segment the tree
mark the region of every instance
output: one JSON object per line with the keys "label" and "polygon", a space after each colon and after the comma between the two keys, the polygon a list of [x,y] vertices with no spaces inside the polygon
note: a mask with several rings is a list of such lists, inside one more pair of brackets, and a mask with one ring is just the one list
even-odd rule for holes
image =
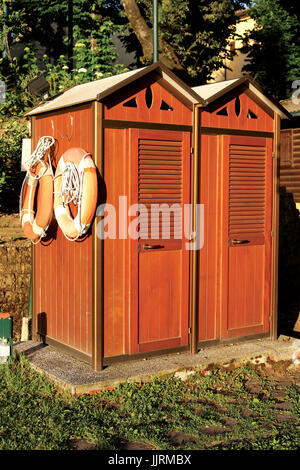
{"label": "tree", "polygon": [[[227,48],[236,23],[236,10],[241,9],[243,3],[237,0],[160,0],[159,5],[159,59],[171,69],[175,71],[190,84],[197,84],[206,82],[211,76],[212,72],[223,66],[224,58],[231,58],[230,52]],[[143,50],[143,61],[148,64],[152,59],[152,0],[121,0],[132,29],[141,45]]]}
{"label": "tree", "polygon": [[254,79],[258,81],[263,88],[277,99],[285,99],[291,97],[292,93],[292,81],[299,79],[300,63],[300,10],[299,3],[292,0],[258,0],[250,7],[250,15],[256,21],[256,26],[254,30],[249,32],[247,36],[247,44],[244,50],[248,55],[249,63],[244,67],[245,71],[250,72]]}
{"label": "tree", "polygon": [[[44,73],[50,84],[50,95],[54,95],[72,85],[97,79],[120,72],[124,67],[117,63],[117,54],[111,38],[114,34],[123,30],[124,19],[120,15],[121,6],[118,0],[54,0],[50,2],[46,0],[33,1],[27,0],[1,0],[6,9],[0,10],[0,51],[2,55],[0,62],[0,80],[4,81],[6,85],[7,97],[6,104],[0,107],[0,115],[22,115],[24,111],[37,103],[38,99],[29,94],[27,87],[30,80],[39,73]],[[72,5],[72,38],[73,48],[69,49],[70,37],[70,25],[68,19]],[[70,63],[74,63],[74,68],[70,69]],[[74,57],[69,56],[71,50]]]}

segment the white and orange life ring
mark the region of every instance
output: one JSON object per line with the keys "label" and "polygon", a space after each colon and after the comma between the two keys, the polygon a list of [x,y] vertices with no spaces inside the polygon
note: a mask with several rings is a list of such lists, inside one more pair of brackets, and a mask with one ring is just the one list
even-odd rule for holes
{"label": "white and orange life ring", "polygon": [[[74,241],[86,233],[90,226],[96,210],[98,194],[97,174],[95,165],[91,155],[80,148],[71,148],[65,152],[59,160],[54,179],[54,206],[55,216],[61,229],[68,240]],[[77,216],[73,218],[69,205],[72,201],[78,207]]]}
{"label": "white and orange life ring", "polygon": [[[52,218],[53,210],[53,177],[51,165],[41,161],[27,172],[22,188],[20,200],[21,206],[20,216],[23,230],[27,238],[29,238],[34,244],[46,235],[46,231]],[[37,206],[37,209],[35,213],[35,206]]]}

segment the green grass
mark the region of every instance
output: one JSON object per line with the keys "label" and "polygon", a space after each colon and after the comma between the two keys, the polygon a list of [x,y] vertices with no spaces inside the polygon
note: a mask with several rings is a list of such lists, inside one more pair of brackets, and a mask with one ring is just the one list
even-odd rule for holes
{"label": "green grass", "polygon": [[[249,366],[244,366],[231,371],[217,370],[211,371],[209,376],[198,373],[184,382],[179,379],[156,380],[146,384],[127,384],[92,395],[72,396],[65,392],[61,392],[44,376],[38,374],[31,368],[23,356],[15,357],[12,366],[0,366],[0,449],[50,449],[68,449],[70,439],[84,439],[96,445],[100,449],[119,449],[125,441],[141,441],[150,445],[157,449],[265,449],[298,449],[300,445],[300,403],[297,385],[293,383],[287,386],[282,386],[271,377],[267,378]],[[287,394],[284,401],[289,403],[290,409],[283,411],[271,407],[279,403],[274,396],[280,390]],[[292,416],[294,421],[278,422],[277,414]],[[248,386],[250,378],[259,388],[257,393],[250,392]],[[231,417],[231,425],[223,420]],[[214,428],[217,433],[210,433]]]}

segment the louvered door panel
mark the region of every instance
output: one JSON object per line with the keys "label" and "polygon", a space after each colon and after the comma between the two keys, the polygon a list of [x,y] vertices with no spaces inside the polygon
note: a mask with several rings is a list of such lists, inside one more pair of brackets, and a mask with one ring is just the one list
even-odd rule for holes
{"label": "louvered door panel", "polygon": [[224,298],[227,303],[223,315],[222,337],[236,337],[262,333],[267,331],[269,327],[270,302],[269,304],[270,283],[271,209],[272,187],[272,139],[233,136],[224,140],[227,148],[224,164],[226,175],[224,189],[225,206],[227,210],[228,229],[226,243],[226,283],[224,287]]}
{"label": "louvered door panel", "polygon": [[131,289],[136,303],[131,305],[132,315],[137,314],[132,321],[133,352],[142,352],[186,346],[188,342],[189,270],[189,252],[186,248],[186,240],[184,236],[182,208],[189,203],[190,191],[190,133],[156,130],[139,130],[131,129],[131,137],[132,159],[133,201],[138,202],[139,212],[139,237],[132,242],[132,258],[131,275],[134,279]]}
{"label": "louvered door panel", "polygon": [[266,185],[265,170],[266,161],[265,154],[265,147],[259,146],[255,146],[237,145],[231,144],[229,150],[229,222],[228,227],[230,239],[244,234],[253,235],[257,237],[263,237],[265,230]]}
{"label": "louvered door panel", "polygon": [[[160,238],[164,238],[170,234],[170,239],[180,239],[182,232],[182,218],[181,214],[182,200],[182,179],[183,175],[182,160],[182,141],[170,141],[147,139],[139,139],[138,156],[138,199],[140,207],[140,237],[143,239]],[[162,207],[163,203],[173,210],[167,210],[164,222],[162,211],[155,211],[156,204]]]}

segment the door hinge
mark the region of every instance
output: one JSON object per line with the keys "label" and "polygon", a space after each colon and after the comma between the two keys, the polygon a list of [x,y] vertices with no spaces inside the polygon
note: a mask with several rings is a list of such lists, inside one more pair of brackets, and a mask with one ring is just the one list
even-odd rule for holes
{"label": "door hinge", "polygon": [[191,334],[191,327],[189,327],[188,330],[188,334]]}
{"label": "door hinge", "polygon": [[275,158],[275,152],[272,152],[272,158]]}
{"label": "door hinge", "polygon": [[139,244],[137,244],[137,252],[139,253],[141,250],[141,245]]}
{"label": "door hinge", "polygon": [[190,150],[190,155],[192,156],[194,153],[194,149],[192,146]]}

